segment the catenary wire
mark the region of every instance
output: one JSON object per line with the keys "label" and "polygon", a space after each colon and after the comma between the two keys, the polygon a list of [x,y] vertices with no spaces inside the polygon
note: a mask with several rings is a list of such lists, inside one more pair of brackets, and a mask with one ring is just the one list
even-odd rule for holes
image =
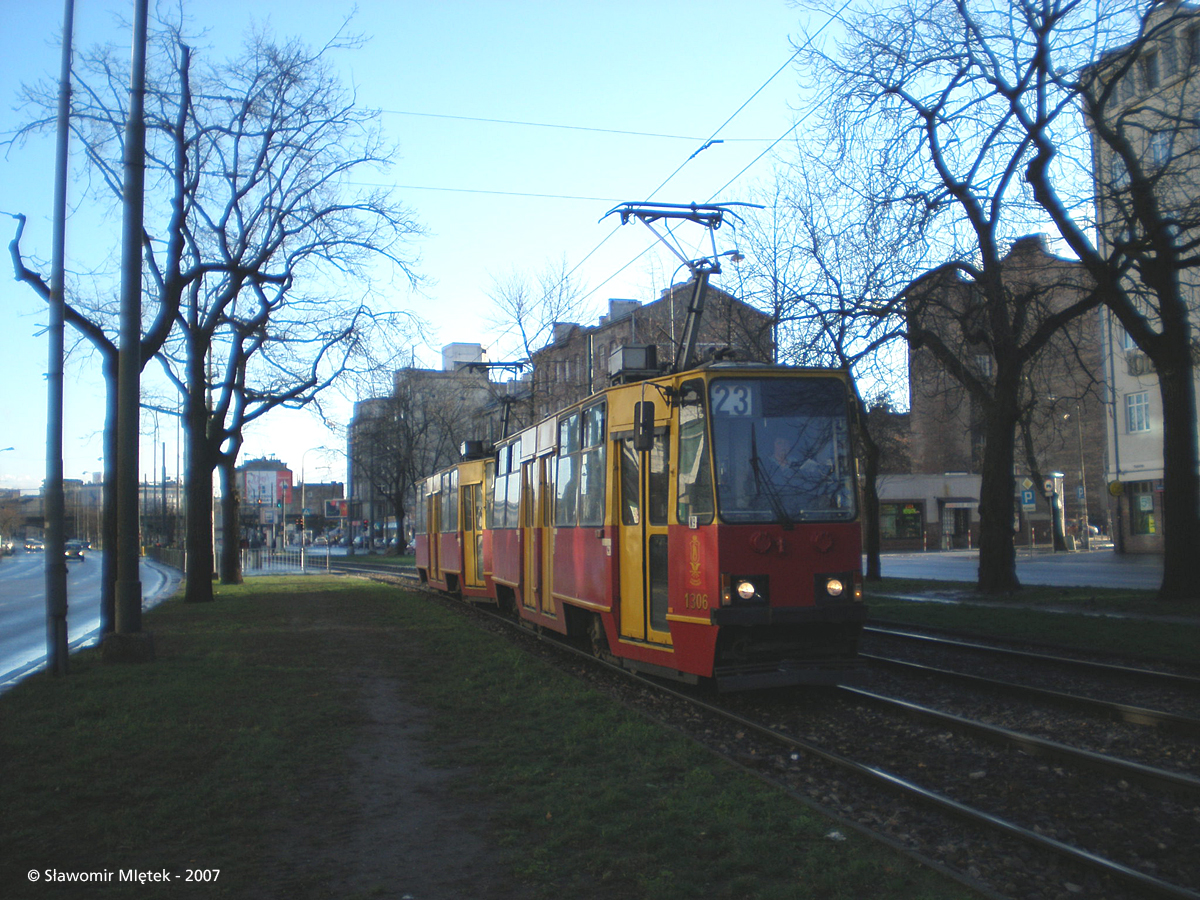
{"label": "catenary wire", "polygon": [[[735,117],[785,69],[835,20],[840,21],[842,14],[854,0],[846,0],[772,75],[731,115],[710,136],[707,141],[712,141]],[[710,201],[727,188],[764,157],[797,128],[818,108],[818,104],[812,104],[806,113],[741,170],[710,196]],[[656,245],[652,243],[584,295],[582,300],[586,300],[648,253]],[[563,282],[576,271],[615,234],[615,228],[564,277]],[[695,157],[695,153],[690,156],[666,179],[647,196],[646,200],[650,199],[667,184]],[[669,228],[667,233],[673,233],[673,229]]]}
{"label": "catenary wire", "polygon": [[[493,124],[580,131],[607,134],[675,140],[699,141],[703,139],[692,136],[668,134],[573,125],[565,124],[454,115],[401,110],[381,109],[381,113],[396,115]],[[760,138],[745,137],[741,138],[724,138],[729,142],[747,142],[764,143],[769,142],[771,138]]]}

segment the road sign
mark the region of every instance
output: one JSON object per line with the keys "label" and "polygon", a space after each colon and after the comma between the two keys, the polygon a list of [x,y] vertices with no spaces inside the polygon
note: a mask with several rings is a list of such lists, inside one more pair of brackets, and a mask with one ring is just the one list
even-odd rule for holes
{"label": "road sign", "polygon": [[1033,489],[1026,489],[1021,491],[1021,501],[1023,512],[1034,512],[1036,508],[1036,503]]}

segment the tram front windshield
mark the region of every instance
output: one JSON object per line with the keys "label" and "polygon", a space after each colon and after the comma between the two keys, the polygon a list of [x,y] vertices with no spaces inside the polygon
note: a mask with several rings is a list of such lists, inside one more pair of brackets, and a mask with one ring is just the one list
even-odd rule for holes
{"label": "tram front windshield", "polygon": [[724,522],[752,523],[851,520],[856,516],[855,497],[845,386],[838,378],[807,377],[716,379],[710,384],[710,403],[719,513]]}

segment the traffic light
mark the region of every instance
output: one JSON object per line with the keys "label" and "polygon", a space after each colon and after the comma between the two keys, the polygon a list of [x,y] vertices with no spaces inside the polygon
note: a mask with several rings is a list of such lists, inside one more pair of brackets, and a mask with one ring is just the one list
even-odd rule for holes
{"label": "traffic light", "polygon": [[363,521],[362,519],[362,524],[363,528],[367,528],[369,524],[369,520],[365,519]]}

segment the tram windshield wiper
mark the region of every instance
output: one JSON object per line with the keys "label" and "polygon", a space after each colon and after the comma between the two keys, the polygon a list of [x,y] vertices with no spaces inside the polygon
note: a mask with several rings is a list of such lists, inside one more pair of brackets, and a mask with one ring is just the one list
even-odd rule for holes
{"label": "tram windshield wiper", "polygon": [[755,481],[756,494],[765,495],[779,523],[786,530],[790,530],[794,523],[792,519],[788,514],[776,487],[770,478],[763,472],[761,462],[757,451],[756,432],[752,427],[751,432],[751,453],[750,462]]}

